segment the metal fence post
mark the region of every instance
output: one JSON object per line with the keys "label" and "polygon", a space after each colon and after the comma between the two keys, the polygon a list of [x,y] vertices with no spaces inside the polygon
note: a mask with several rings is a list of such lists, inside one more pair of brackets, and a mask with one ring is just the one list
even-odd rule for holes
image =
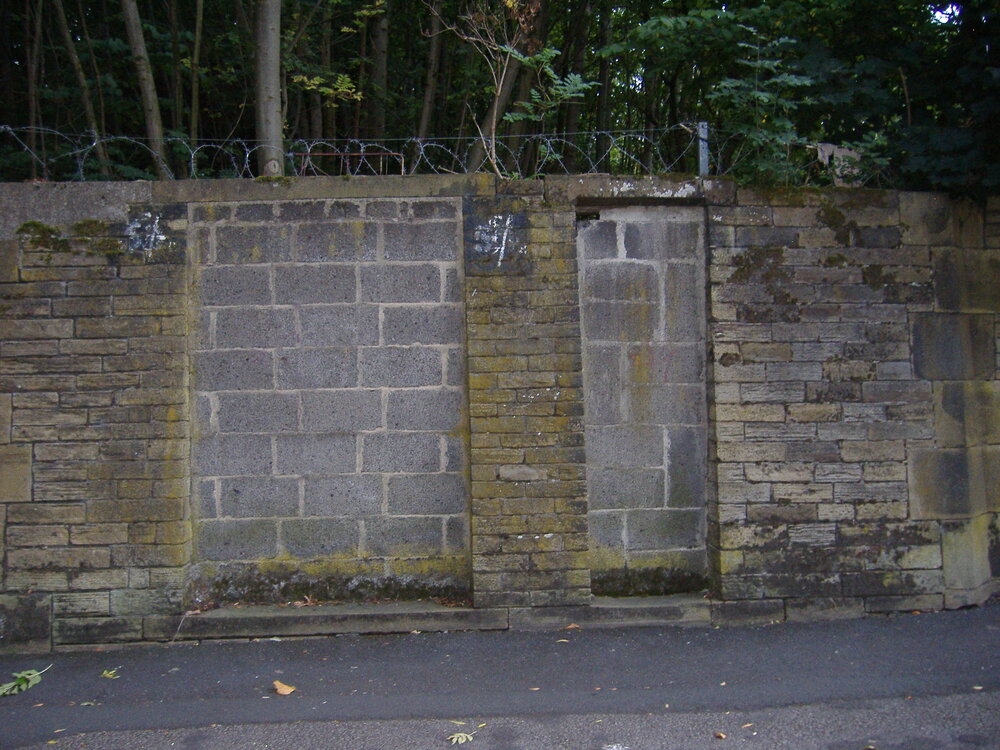
{"label": "metal fence post", "polygon": [[698,152],[698,175],[706,178],[709,174],[710,165],[709,156],[708,131],[708,123],[700,120],[697,124]]}

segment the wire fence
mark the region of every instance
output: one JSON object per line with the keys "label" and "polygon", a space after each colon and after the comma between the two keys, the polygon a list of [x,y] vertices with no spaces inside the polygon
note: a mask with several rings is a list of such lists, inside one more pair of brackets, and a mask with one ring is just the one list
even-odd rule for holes
{"label": "wire fence", "polygon": [[[302,176],[340,175],[430,174],[493,171],[515,178],[551,174],[613,173],[617,174],[720,173],[718,160],[712,158],[709,131],[706,123],[687,123],[654,130],[592,132],[499,136],[492,142],[481,138],[387,139],[293,139],[285,142],[285,174]],[[64,133],[55,129],[0,126],[0,181],[18,181],[36,179],[51,181],[126,179],[155,179],[158,158],[145,138]],[[192,141],[178,136],[165,139],[166,161],[159,164],[162,172],[172,178],[198,179],[257,176],[258,142],[242,139]],[[494,154],[496,171],[489,156]]]}

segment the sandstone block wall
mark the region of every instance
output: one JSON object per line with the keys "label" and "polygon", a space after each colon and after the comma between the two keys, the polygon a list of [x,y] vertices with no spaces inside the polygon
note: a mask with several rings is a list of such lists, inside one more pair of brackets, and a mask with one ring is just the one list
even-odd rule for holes
{"label": "sandstone block wall", "polygon": [[153,638],[154,616],[217,601],[436,595],[468,597],[479,607],[582,606],[595,594],[661,593],[709,584],[716,622],[804,619],[979,603],[996,590],[1000,564],[1000,328],[1000,201],[975,206],[939,195],[879,191],[738,189],[727,181],[587,176],[507,183],[482,176],[0,186],[0,650]]}
{"label": "sandstone block wall", "polygon": [[718,616],[782,619],[957,606],[983,600],[991,589],[987,530],[999,507],[995,483],[987,479],[1000,465],[991,429],[997,418],[996,316],[999,257],[984,247],[983,214],[942,196],[874,191],[739,191],[730,206],[709,206],[714,397],[712,401],[718,492],[711,542],[718,554]]}

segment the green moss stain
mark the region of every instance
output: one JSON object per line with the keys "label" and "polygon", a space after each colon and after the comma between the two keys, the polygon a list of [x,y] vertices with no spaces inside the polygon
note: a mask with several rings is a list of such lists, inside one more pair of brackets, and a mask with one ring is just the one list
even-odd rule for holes
{"label": "green moss stain", "polygon": [[67,240],[61,237],[60,229],[32,219],[20,225],[15,233],[28,243],[29,247],[54,251],[65,251],[70,247]]}
{"label": "green moss stain", "polygon": [[825,267],[832,268],[834,267],[839,268],[847,267],[849,264],[849,259],[843,254],[837,253],[826,257],[821,264]]}
{"label": "green moss stain", "polygon": [[109,226],[107,221],[95,219],[85,219],[72,225],[71,229],[74,236],[83,237],[91,237],[107,235]]}
{"label": "green moss stain", "polygon": [[733,259],[734,270],[729,279],[730,284],[761,286],[771,299],[770,304],[759,302],[741,302],[736,305],[738,319],[743,322],[798,322],[801,318],[800,302],[788,292],[786,286],[792,282],[791,274],[784,265],[784,248],[776,246],[751,246],[743,253]]}
{"label": "green moss stain", "polygon": [[871,264],[862,267],[862,278],[865,284],[874,290],[881,290],[886,288],[895,283],[897,279],[890,273],[886,273],[882,265]]}
{"label": "green moss stain", "polygon": [[291,186],[294,181],[294,178],[289,176],[259,176],[253,179],[254,181],[261,184],[267,184],[277,186],[287,187]]}
{"label": "green moss stain", "polygon": [[308,598],[320,602],[345,602],[430,599],[462,602],[468,599],[471,588],[467,561],[461,556],[443,556],[418,560],[392,560],[387,568],[384,560],[360,560],[346,556],[305,562],[278,558],[249,563],[203,563],[192,568],[185,594],[185,606],[203,609],[230,603],[263,604],[283,604]]}
{"label": "green moss stain", "polygon": [[824,202],[817,214],[818,220],[834,232],[834,236],[837,242],[842,245],[847,246],[851,244],[854,231],[858,228],[854,221],[848,221],[843,211],[828,202]]}

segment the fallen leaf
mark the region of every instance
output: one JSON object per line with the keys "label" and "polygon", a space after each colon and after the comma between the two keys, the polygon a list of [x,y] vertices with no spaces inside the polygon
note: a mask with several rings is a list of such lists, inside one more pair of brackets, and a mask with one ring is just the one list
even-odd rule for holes
{"label": "fallen leaf", "polygon": [[540,687],[532,687],[528,689],[532,691],[539,691],[540,689]]}
{"label": "fallen leaf", "polygon": [[118,679],[121,677],[117,673],[117,668],[112,669],[105,669],[100,676],[107,679]]}
{"label": "fallen leaf", "polygon": [[670,704],[668,703],[666,704],[664,704],[664,708],[669,708],[670,706]]}
{"label": "fallen leaf", "polygon": [[725,733],[716,731],[714,734],[714,738],[722,740],[727,739],[727,735]]}
{"label": "fallen leaf", "polygon": [[576,630],[581,629],[579,624],[572,623],[560,629],[563,630]]}
{"label": "fallen leaf", "polygon": [[456,725],[462,726],[466,724],[467,723],[463,721],[453,720],[448,720],[452,723]]}
{"label": "fallen leaf", "polygon": [[277,680],[272,682],[276,693],[283,696],[288,695],[296,691],[296,687],[285,684]]}
{"label": "fallen leaf", "polygon": [[458,744],[463,744],[467,742],[471,742],[474,738],[474,733],[457,732],[445,738],[453,745]]}
{"label": "fallen leaf", "polygon": [[740,727],[745,729],[754,726],[753,723],[747,723],[743,725]]}
{"label": "fallen leaf", "polygon": [[567,639],[559,639],[555,642],[558,643],[568,643],[571,642]]}
{"label": "fallen leaf", "polygon": [[477,725],[477,729],[480,729],[486,726],[488,724],[484,723],[481,723]]}
{"label": "fallen leaf", "polygon": [[720,681],[720,686],[726,686],[727,684],[727,682],[726,681],[722,681],[721,683]]}
{"label": "fallen leaf", "polygon": [[977,686],[972,686],[972,690],[975,691],[981,691],[984,689],[983,686],[981,686],[975,685]]}

